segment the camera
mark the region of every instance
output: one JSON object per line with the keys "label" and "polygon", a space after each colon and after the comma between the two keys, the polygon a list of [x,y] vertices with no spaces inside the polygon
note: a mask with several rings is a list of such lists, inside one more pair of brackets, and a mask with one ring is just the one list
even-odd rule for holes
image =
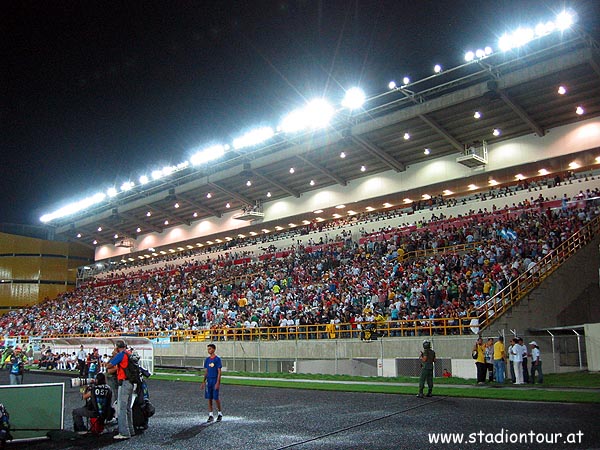
{"label": "camera", "polygon": [[90,385],[95,383],[95,379],[93,378],[72,378],[71,381],[71,387],[78,387],[83,386]]}

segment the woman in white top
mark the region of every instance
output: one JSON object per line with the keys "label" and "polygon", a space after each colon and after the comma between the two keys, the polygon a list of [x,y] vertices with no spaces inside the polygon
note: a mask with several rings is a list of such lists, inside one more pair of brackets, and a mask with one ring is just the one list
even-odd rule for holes
{"label": "woman in white top", "polygon": [[537,371],[538,377],[538,383],[543,383],[543,375],[542,368],[541,353],[537,344],[536,341],[531,341],[529,344],[531,348],[531,357],[532,361],[531,366],[531,377],[530,381],[533,385],[535,382],[535,375]]}

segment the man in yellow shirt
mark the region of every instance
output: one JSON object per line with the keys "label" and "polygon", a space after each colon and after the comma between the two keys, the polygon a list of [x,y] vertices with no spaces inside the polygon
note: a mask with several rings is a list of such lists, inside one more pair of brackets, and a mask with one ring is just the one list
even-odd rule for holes
{"label": "man in yellow shirt", "polygon": [[503,384],[505,380],[506,364],[506,356],[503,336],[499,336],[493,347],[493,357],[494,373],[495,379],[497,383]]}

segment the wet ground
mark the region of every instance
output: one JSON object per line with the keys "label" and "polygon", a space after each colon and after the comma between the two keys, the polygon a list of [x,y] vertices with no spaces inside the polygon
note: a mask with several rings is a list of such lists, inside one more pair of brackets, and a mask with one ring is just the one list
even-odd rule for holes
{"label": "wet ground", "polygon": [[[156,406],[156,414],[151,418],[148,430],[127,441],[115,442],[109,429],[102,436],[85,436],[70,440],[59,439],[24,443],[8,443],[7,448],[36,450],[108,448],[113,449],[288,449],[411,449],[441,447],[453,448],[600,448],[600,428],[598,424],[598,405],[507,401],[434,397],[430,399],[419,399],[413,396],[401,395],[333,392],[223,385],[221,390],[224,421],[206,426],[207,409],[198,383],[161,381],[149,379],[151,401]],[[36,383],[65,381],[65,429],[72,429],[71,410],[83,404],[78,388],[71,388],[66,376],[30,373],[26,382]],[[463,439],[474,439],[473,443],[434,444],[429,442],[428,433],[457,433],[464,433]],[[506,445],[498,445],[503,441],[524,437],[511,433],[527,433],[527,441]],[[539,441],[548,438],[559,442],[553,445]],[[568,445],[563,442],[569,438],[574,442]],[[553,433],[563,433],[558,438]]]}

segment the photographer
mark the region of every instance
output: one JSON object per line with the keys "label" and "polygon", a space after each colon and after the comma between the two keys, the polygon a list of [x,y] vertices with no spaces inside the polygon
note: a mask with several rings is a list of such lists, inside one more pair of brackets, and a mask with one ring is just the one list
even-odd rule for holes
{"label": "photographer", "polygon": [[3,362],[8,366],[9,372],[10,384],[13,385],[23,384],[23,377],[25,357],[22,353],[20,347],[16,347],[13,354],[12,354]]}
{"label": "photographer", "polygon": [[105,420],[110,420],[113,414],[111,405],[112,399],[112,390],[106,383],[105,375],[101,373],[96,376],[94,382],[84,388],[82,396],[86,403],[83,407],[72,410],[74,429],[78,434],[86,434],[88,431],[83,421],[83,417],[96,418],[100,420],[103,428],[103,424]]}

